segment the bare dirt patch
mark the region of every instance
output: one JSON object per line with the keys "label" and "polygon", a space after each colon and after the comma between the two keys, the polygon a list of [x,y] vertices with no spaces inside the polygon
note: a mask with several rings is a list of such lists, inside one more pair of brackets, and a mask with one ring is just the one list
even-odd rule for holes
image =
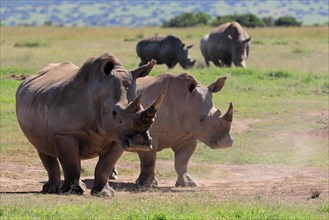
{"label": "bare dirt patch", "polygon": [[241,120],[235,121],[235,119],[232,123],[232,130],[234,130],[234,133],[241,133],[246,131],[250,129],[250,126],[259,122],[261,122],[261,120],[259,119],[243,119]]}
{"label": "bare dirt patch", "polygon": [[[125,163],[121,162],[116,165],[119,171],[128,168],[135,172],[133,175],[119,174],[119,180],[115,181],[110,181],[110,185],[117,191],[116,196],[136,196],[140,193],[144,196],[150,194],[159,193],[174,192],[178,193],[185,192],[205,192],[209,193],[218,200],[229,200],[233,198],[249,197],[252,198],[263,197],[271,199],[290,200],[297,201],[315,199],[328,201],[329,197],[328,186],[328,170],[324,168],[301,168],[281,166],[253,165],[210,165],[192,163],[191,165],[198,165],[206,167],[207,173],[201,176],[195,176],[191,174],[198,183],[198,187],[189,188],[175,187],[176,175],[166,176],[162,176],[160,171],[158,171],[159,186],[150,188],[141,188],[136,186],[134,182],[138,175],[139,164],[135,162],[131,163]],[[9,163],[1,163],[0,193],[37,193],[41,190],[42,186],[47,180],[47,175],[41,164],[36,166],[28,166]],[[82,176],[82,180],[87,184],[87,191],[84,195],[89,196],[91,188],[93,184],[93,176]],[[168,161],[158,161],[157,166],[164,170],[168,170],[173,169],[173,163]],[[92,169],[97,160],[84,161],[83,166]],[[313,198],[314,192],[320,193],[317,197]]]}

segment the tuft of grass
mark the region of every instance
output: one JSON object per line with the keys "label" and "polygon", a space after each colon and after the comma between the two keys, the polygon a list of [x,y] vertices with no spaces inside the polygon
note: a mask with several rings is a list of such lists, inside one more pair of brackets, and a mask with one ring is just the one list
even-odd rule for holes
{"label": "tuft of grass", "polygon": [[285,71],[272,71],[266,74],[266,75],[270,77],[277,78],[287,78],[291,77],[291,74],[289,72]]}
{"label": "tuft of grass", "polygon": [[263,41],[259,40],[253,40],[252,43],[254,45],[264,45],[265,43]]}
{"label": "tuft of grass", "polygon": [[137,34],[135,38],[124,38],[124,42],[132,42],[137,41],[145,36],[142,34]]}
{"label": "tuft of grass", "polygon": [[284,39],[277,39],[273,41],[272,44],[275,45],[288,45],[288,41]]}
{"label": "tuft of grass", "polygon": [[293,51],[294,54],[306,54],[310,53],[310,51],[303,48],[295,48]]}
{"label": "tuft of grass", "polygon": [[141,33],[136,35],[136,39],[142,39],[144,36],[145,35]]}
{"label": "tuft of grass", "polygon": [[13,75],[29,75],[33,73],[34,71],[30,69],[15,67],[1,67],[0,72],[0,78],[8,78],[12,76]]}
{"label": "tuft of grass", "polygon": [[310,198],[313,199],[315,199],[319,197],[321,193],[321,190],[313,189],[311,189],[311,194]]}
{"label": "tuft of grass", "polygon": [[14,45],[14,47],[25,47],[29,48],[40,47],[45,47],[49,46],[49,42],[43,41],[37,41],[33,40],[31,41],[26,41],[16,42]]}

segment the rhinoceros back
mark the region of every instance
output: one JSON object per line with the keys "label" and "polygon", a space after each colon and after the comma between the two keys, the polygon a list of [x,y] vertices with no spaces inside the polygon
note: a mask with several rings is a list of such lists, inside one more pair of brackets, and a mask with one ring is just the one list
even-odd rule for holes
{"label": "rhinoceros back", "polygon": [[182,43],[180,39],[174,36],[170,35],[166,36],[155,36],[141,40],[137,45],[136,48],[137,55],[141,58],[146,60],[149,61],[152,59],[156,60],[158,64],[163,64],[163,60],[164,60],[169,57],[171,57],[171,59],[177,60],[176,56],[183,43]]}
{"label": "rhinoceros back", "polygon": [[79,68],[70,62],[65,62],[58,64],[50,64],[25,80],[22,83],[19,87],[16,93],[16,112],[19,124],[22,130],[31,143],[37,147],[41,145],[47,145],[49,141],[47,130],[47,122],[49,117],[52,117],[49,112],[63,101],[67,102],[71,100],[62,100],[65,92],[72,82]]}

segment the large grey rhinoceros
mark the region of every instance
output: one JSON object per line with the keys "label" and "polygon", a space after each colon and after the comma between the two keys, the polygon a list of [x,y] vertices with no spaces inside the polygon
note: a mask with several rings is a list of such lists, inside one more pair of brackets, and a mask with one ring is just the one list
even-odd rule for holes
{"label": "large grey rhinoceros", "polygon": [[210,66],[209,61],[212,61],[216,66],[221,67],[231,67],[232,63],[236,66],[246,68],[246,60],[249,55],[249,49],[250,39],[251,39],[247,33],[241,26],[238,22],[229,22],[219,26],[212,31],[208,34],[204,35],[200,42],[200,49],[203,56],[208,67]]}
{"label": "large grey rhinoceros", "polygon": [[[194,77],[186,73],[177,75],[166,73],[153,77],[145,77],[137,80],[138,94],[142,94],[142,105],[150,105],[150,101],[160,94],[160,89],[164,83],[169,79],[169,85],[170,91],[168,91],[164,100],[157,114],[156,119],[150,130],[150,134],[152,137],[152,150],[147,152],[138,152],[140,160],[141,173],[135,183],[141,185],[157,185],[158,182],[155,176],[156,153],[166,148],[171,148],[175,154],[175,168],[178,178],[176,182],[176,186],[195,186],[197,185],[188,174],[187,168],[189,160],[196,148],[198,139],[212,149],[231,147],[233,142],[230,132],[231,124],[233,116],[233,107],[231,102],[226,113],[224,114],[214,106],[212,94],[221,90],[227,77],[222,77],[208,86],[204,86],[197,82]],[[110,176],[116,178],[116,169]]]}
{"label": "large grey rhinoceros", "polygon": [[[16,93],[16,111],[19,124],[22,130],[28,139],[35,147],[44,166],[47,171],[49,179],[42,189],[42,193],[66,193],[83,194],[86,185],[80,180],[81,159],[88,159],[98,156],[99,160],[95,169],[95,178],[94,185],[91,191],[92,195],[105,196],[114,196],[114,191],[108,184],[108,176],[111,169],[125,149],[130,150],[151,150],[151,140],[148,130],[159,107],[164,97],[165,89],[160,93],[158,98],[148,109],[142,109],[140,102],[140,97],[136,98],[136,79],[147,75],[155,65],[155,61],[131,71],[125,70],[118,59],[114,55],[107,53],[101,56],[87,60],[80,68],[69,62],[50,64],[22,82]],[[63,169],[65,182],[61,185],[60,171],[58,159]]]}
{"label": "large grey rhinoceros", "polygon": [[190,68],[194,65],[195,61],[190,59],[188,55],[188,51],[193,45],[186,46],[179,38],[172,35],[164,36],[157,35],[152,37],[142,39],[137,43],[136,48],[137,55],[140,57],[141,61],[139,65],[144,65],[152,59],[156,60],[158,64],[166,64],[168,68],[172,68],[178,63],[185,69]]}

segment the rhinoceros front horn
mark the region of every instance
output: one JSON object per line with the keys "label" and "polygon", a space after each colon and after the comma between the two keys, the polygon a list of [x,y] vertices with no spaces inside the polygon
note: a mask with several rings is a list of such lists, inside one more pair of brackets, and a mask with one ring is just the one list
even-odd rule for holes
{"label": "rhinoceros front horn", "polygon": [[134,101],[129,104],[126,110],[128,111],[135,112],[139,111],[141,109],[140,105],[141,95],[139,95]]}
{"label": "rhinoceros front horn", "polygon": [[232,122],[233,118],[233,106],[231,102],[230,103],[229,107],[227,111],[223,117],[227,122]]}
{"label": "rhinoceros front horn", "polygon": [[148,130],[151,126],[153,122],[155,116],[163,101],[167,91],[169,80],[166,80],[165,85],[162,89],[160,95],[151,106],[144,110],[137,113],[134,124],[135,129],[142,131],[144,131]]}

